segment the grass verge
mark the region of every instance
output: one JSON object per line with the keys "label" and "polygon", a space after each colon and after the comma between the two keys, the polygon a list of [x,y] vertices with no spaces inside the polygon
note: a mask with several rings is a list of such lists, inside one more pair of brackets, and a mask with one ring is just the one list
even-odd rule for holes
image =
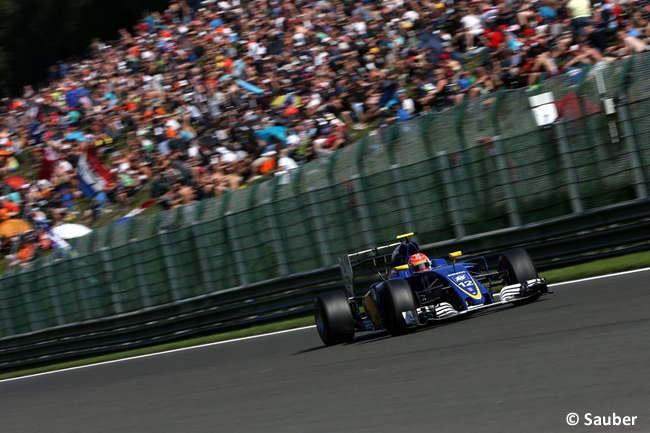
{"label": "grass verge", "polygon": [[650,251],[645,251],[606,259],[602,259],[570,267],[546,271],[541,274],[546,278],[549,283],[555,283],[564,281],[573,280],[608,274],[643,268],[650,267]]}
{"label": "grass verge", "polygon": [[[313,316],[297,319],[279,322],[272,324],[253,327],[231,332],[216,334],[209,336],[133,350],[52,365],[44,367],[13,372],[0,375],[0,380],[51,371],[144,355],[239,338],[312,325],[314,324]],[[543,272],[542,276],[546,277],[549,283],[554,283],[643,268],[650,267],[650,252],[641,252],[623,256],[595,261],[570,267]],[[314,332],[314,342],[318,345],[318,337]]]}

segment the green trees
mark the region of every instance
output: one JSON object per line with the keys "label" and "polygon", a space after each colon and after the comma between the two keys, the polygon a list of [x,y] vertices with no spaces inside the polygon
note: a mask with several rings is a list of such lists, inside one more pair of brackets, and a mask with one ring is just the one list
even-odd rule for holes
{"label": "green trees", "polygon": [[162,10],[169,4],[167,0],[0,0],[0,92],[3,96],[19,93],[24,84],[37,84],[46,80],[49,66],[72,56],[83,57],[93,37],[107,40],[117,39],[117,30],[123,26],[130,29],[145,9]]}

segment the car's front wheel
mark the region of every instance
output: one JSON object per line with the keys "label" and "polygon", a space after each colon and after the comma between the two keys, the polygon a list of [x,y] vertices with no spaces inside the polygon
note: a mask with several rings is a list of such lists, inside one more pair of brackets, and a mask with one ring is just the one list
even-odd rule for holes
{"label": "car's front wheel", "polygon": [[322,293],[316,296],[314,303],[314,316],[318,332],[321,339],[325,345],[329,346],[351,341],[354,339],[355,327],[353,312],[345,292],[341,290]]}
{"label": "car's front wheel", "polygon": [[[518,248],[504,252],[499,258],[498,264],[505,285],[521,283],[525,283],[530,280],[538,278],[538,274],[535,266],[526,249]],[[514,304],[521,304],[531,302],[539,299],[541,293],[538,292],[521,301],[515,301]]]}
{"label": "car's front wheel", "polygon": [[383,324],[387,331],[393,336],[401,335],[415,328],[409,327],[406,322],[402,313],[406,311],[411,311],[415,310],[417,305],[415,296],[409,284],[406,280],[386,280],[380,291],[380,298]]}

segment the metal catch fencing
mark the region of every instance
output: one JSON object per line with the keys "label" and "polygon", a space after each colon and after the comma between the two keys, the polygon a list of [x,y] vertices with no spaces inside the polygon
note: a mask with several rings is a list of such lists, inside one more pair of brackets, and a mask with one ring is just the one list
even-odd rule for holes
{"label": "metal catch fencing", "polygon": [[[0,338],[0,372],[11,371],[164,343],[310,315],[315,295],[322,292],[342,288],[341,277],[337,264],[330,266],[238,287],[213,292],[161,305],[95,319],[84,320],[12,336]],[[644,251],[650,249],[650,242],[638,243],[639,233],[647,233],[650,229],[650,199],[641,199],[523,226],[424,245],[424,250],[434,252],[461,250],[472,255],[480,251],[492,267],[502,250],[517,242],[523,244],[535,260],[542,275],[549,269],[629,252]],[[378,279],[376,272],[355,273],[355,287],[362,290]],[[581,232],[576,234],[576,227],[581,227]]]}
{"label": "metal catch fencing", "polygon": [[[535,92],[553,92],[562,119],[545,128],[536,127],[528,103],[529,90],[502,91],[466,101],[460,106],[376,131],[359,142],[286,174],[213,199],[143,218],[138,218],[99,229],[75,242],[75,255],[65,259],[45,259],[0,277],[0,339],[86,321],[132,313],[238,287],[258,286],[269,280],[331,266],[337,256],[393,239],[396,234],[416,230],[421,244],[476,238],[487,232],[510,231],[552,219],[593,213],[620,203],[647,200],[650,183],[650,90],[643,83],[650,65],[650,55],[644,54],[619,62],[547,80]],[[605,114],[603,99],[614,98],[616,113]],[[640,230],[635,241],[643,242],[645,234]],[[519,242],[514,234],[507,239],[511,243]]]}

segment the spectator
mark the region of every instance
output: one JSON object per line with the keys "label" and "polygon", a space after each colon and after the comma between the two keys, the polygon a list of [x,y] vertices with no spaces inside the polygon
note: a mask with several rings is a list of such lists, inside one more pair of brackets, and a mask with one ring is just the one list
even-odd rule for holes
{"label": "spectator", "polygon": [[476,14],[476,8],[472,5],[463,15],[461,19],[461,23],[463,27],[463,33],[465,40],[465,44],[466,50],[472,50],[475,48],[474,43],[476,38],[482,34],[484,30],[481,20]]}
{"label": "spectator", "polygon": [[616,53],[619,57],[642,52],[647,50],[648,46],[647,42],[635,36],[630,35],[630,33],[622,29],[618,29],[616,34],[620,42],[620,48]]}
{"label": "spectator", "polygon": [[566,3],[566,8],[570,11],[571,21],[571,25],[574,35],[578,37],[585,35],[585,25],[591,22],[592,17],[591,10],[591,4],[590,0],[568,0]]}
{"label": "spectator", "polygon": [[401,109],[409,116],[408,118],[412,117],[413,114],[415,114],[415,104],[412,98],[407,95],[406,92],[403,91],[399,93],[399,96],[401,104]]}

